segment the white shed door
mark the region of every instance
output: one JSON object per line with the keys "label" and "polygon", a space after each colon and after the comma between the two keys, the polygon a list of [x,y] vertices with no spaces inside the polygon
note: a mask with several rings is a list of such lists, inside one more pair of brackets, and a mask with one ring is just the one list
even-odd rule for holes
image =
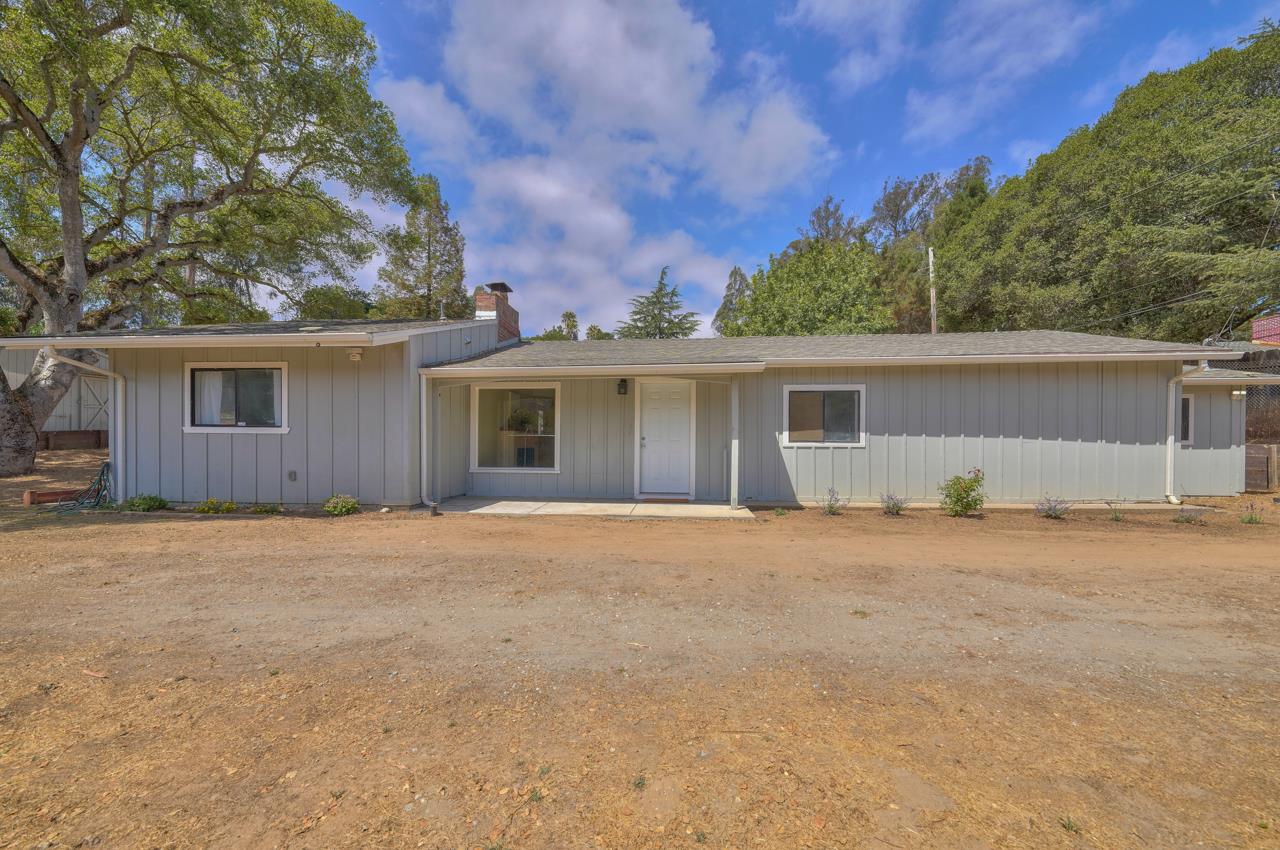
{"label": "white shed door", "polygon": [[640,491],[649,494],[690,494],[692,490],[690,478],[691,438],[691,384],[687,382],[658,383],[640,382],[641,409],[639,438],[641,463]]}
{"label": "white shed door", "polygon": [[81,383],[81,430],[105,430],[109,427],[108,422],[108,380],[103,377],[91,377],[82,375],[80,379]]}

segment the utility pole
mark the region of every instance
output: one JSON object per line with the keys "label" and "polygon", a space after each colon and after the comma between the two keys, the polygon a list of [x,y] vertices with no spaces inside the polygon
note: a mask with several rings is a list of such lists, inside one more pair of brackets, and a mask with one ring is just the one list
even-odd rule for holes
{"label": "utility pole", "polygon": [[928,267],[930,290],[930,308],[931,334],[936,335],[938,331],[937,328],[937,309],[936,292],[934,268],[934,252],[932,247],[928,247]]}

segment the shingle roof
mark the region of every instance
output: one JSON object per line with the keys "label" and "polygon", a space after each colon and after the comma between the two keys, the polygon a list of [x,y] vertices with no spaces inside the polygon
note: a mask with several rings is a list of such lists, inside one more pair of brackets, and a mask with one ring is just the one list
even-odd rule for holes
{"label": "shingle roof", "polygon": [[[48,339],[90,340],[100,338],[207,336],[262,335],[316,333],[381,333],[435,328],[449,325],[468,323],[473,320],[434,321],[390,319],[386,320],[349,319],[345,320],[296,320],[250,323],[237,323],[116,329],[90,332],[76,335],[48,335]],[[0,337],[0,347],[7,340],[22,340],[26,337]]]}
{"label": "shingle roof", "polygon": [[1174,359],[1200,359],[1208,353],[1223,353],[1202,346],[1058,331],[999,332],[926,334],[889,334],[844,336],[769,337],[645,340],[542,341],[519,344],[451,365],[494,369],[689,364],[756,363],[784,360],[914,358],[953,358],[992,356],[1074,356],[1167,354]]}

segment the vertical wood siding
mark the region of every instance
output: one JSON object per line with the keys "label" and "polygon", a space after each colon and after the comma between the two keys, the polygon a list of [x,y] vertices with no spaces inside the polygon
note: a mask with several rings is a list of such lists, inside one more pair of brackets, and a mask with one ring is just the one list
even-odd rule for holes
{"label": "vertical wood siding", "polygon": [[[417,501],[417,467],[405,461],[413,453],[409,435],[417,432],[416,375],[407,379],[406,343],[364,348],[360,362],[351,361],[343,348],[118,349],[111,364],[127,378],[128,423],[123,478],[126,494],[155,493],[175,502],[196,502],[212,497],[247,503],[320,503],[335,493],[355,494],[363,503],[401,505]],[[204,361],[284,361],[288,363],[288,434],[187,434],[182,431],[185,411],[184,364]]]}
{"label": "vertical wood siding", "polygon": [[[1165,384],[1179,366],[1171,363],[1087,363],[967,366],[775,369],[742,378],[742,494],[745,499],[767,502],[816,501],[833,486],[843,498],[870,502],[885,492],[920,500],[934,500],[941,480],[976,467],[984,470],[990,500],[1033,502],[1046,495],[1075,499],[1160,499],[1164,493]],[[865,384],[866,448],[782,447],[783,385],[847,383]],[[1244,465],[1219,454],[1203,462],[1215,477],[1198,486],[1214,488],[1202,494],[1237,492],[1235,469]],[[1221,421],[1225,444],[1243,442],[1228,408],[1213,406],[1214,423]]]}
{"label": "vertical wood siding", "polygon": [[1179,494],[1189,496],[1221,495],[1243,492],[1245,488],[1245,412],[1243,399],[1232,399],[1230,387],[1186,387],[1182,393],[1194,398],[1193,445],[1177,446],[1176,479]]}

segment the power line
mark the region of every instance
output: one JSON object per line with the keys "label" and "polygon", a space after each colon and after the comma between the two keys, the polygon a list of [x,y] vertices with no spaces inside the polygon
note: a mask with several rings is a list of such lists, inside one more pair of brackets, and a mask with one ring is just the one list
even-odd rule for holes
{"label": "power line", "polygon": [[1121,320],[1172,306],[1180,306],[1214,297],[1214,293],[1207,291],[1200,291],[1191,293],[1153,305],[1149,305],[1086,323],[1079,324],[1066,329],[1070,331],[1099,325]]}
{"label": "power line", "polygon": [[1086,215],[1108,207],[1119,201],[1124,201],[1185,175],[1217,162],[1254,146],[1266,139],[1280,133],[1280,126],[1273,125],[1269,131],[1241,146],[1212,159],[1194,165],[1161,179],[1153,183],[1084,210],[1066,219],[1063,223],[1071,223]]}

